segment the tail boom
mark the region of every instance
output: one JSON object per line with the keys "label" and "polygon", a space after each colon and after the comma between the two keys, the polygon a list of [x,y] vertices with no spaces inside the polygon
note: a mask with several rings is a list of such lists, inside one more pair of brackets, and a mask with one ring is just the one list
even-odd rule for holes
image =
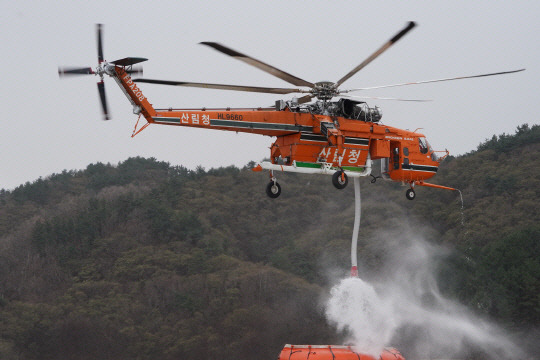
{"label": "tail boom", "polygon": [[114,74],[113,76],[121,88],[132,104],[134,108],[134,113],[138,114],[142,114],[149,123],[155,122],[152,117],[156,116],[156,111],[143,94],[142,92],[132,80],[130,75],[126,72],[124,68],[120,66],[114,66]]}

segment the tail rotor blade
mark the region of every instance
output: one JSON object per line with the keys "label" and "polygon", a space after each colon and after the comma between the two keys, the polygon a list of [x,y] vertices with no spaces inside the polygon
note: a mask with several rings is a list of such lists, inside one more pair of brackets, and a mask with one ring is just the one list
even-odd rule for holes
{"label": "tail rotor blade", "polygon": [[74,68],[76,67],[60,67],[59,66],[58,71],[60,77],[75,75],[83,75],[94,74],[94,72],[92,68],[88,67],[80,67]]}
{"label": "tail rotor blade", "polygon": [[96,24],[97,41],[98,61],[100,65],[104,60],[103,52],[102,37],[102,29],[103,25],[101,24]]}
{"label": "tail rotor blade", "polygon": [[105,82],[101,81],[97,83],[98,89],[99,94],[101,102],[103,113],[103,120],[109,120],[110,118],[108,111],[107,102],[105,92],[104,83]]}

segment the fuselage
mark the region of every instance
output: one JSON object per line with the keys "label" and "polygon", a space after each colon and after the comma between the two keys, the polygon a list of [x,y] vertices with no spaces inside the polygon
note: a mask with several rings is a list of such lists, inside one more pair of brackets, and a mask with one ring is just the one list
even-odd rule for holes
{"label": "fuselage", "polygon": [[272,164],[299,167],[336,169],[368,175],[363,168],[370,166],[372,160],[381,159],[383,177],[391,180],[423,185],[423,181],[435,175],[440,162],[422,134],[396,128],[378,123],[381,116],[378,109],[368,108],[363,109],[354,106],[362,103],[343,99],[337,102],[325,102],[319,101],[313,104],[300,105],[292,103],[272,108],[230,109],[154,109],[122,67],[114,66],[115,78],[132,103],[136,112],[142,114],[149,124],[183,126],[228,131],[242,132],[277,137],[270,149],[270,157]]}
{"label": "fuselage", "polygon": [[287,108],[280,111],[265,109],[175,109],[157,110],[155,116],[151,117],[150,122],[165,125],[185,126],[275,136],[277,140],[272,144],[270,158],[274,164],[316,166],[322,163],[332,164],[332,167],[354,170],[363,170],[369,155],[372,160],[382,159],[385,175],[392,180],[409,182],[429,179],[437,172],[439,161],[422,134],[375,123],[326,115],[296,112]]}

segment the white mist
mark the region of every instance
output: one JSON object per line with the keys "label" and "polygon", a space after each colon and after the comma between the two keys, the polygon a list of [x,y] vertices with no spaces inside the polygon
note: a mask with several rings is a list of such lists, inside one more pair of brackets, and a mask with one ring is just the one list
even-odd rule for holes
{"label": "white mist", "polygon": [[360,352],[378,356],[382,350],[388,343],[392,336],[397,324],[393,322],[392,310],[393,312],[392,304],[384,299],[380,298],[372,286],[358,278],[348,278],[343,280],[331,290],[331,295],[326,308],[326,314],[329,321],[336,326],[339,331],[346,331],[349,335],[345,342],[356,346]]}
{"label": "white mist", "polygon": [[370,354],[378,357],[384,347],[393,346],[392,341],[403,342],[399,337],[406,333],[407,346],[415,355],[424,359],[444,355],[449,357],[459,355],[466,346],[473,346],[493,358],[520,358],[524,355],[515,345],[504,336],[502,331],[494,325],[483,320],[461,305],[443,297],[439,290],[434,277],[434,258],[439,249],[420,240],[403,240],[391,249],[385,249],[387,259],[381,268],[385,270],[375,280],[365,281],[359,278],[347,278],[340,281],[332,288],[326,307],[327,320],[340,331],[344,331],[348,335],[343,341],[356,347],[358,351]]}

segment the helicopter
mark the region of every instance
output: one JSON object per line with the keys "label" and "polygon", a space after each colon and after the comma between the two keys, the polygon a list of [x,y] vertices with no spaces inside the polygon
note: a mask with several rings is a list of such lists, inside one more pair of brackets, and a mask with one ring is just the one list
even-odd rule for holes
{"label": "helicopter", "polygon": [[[411,21],[361,63],[337,81],[310,82],[218,43],[212,42],[201,42],[201,44],[255,67],[287,82],[296,87],[280,88],[161,80],[142,78],[132,79],[131,75],[142,73],[142,69],[134,65],[149,60],[145,58],[130,57],[108,62],[104,60],[102,40],[102,25],[97,23],[98,66],[94,69],[89,67],[59,68],[59,76],[78,75],[96,75],[101,78],[97,85],[102,107],[104,120],[110,120],[105,93],[104,76],[108,75],[114,79],[132,104],[134,114],[139,115],[132,137],[139,133],[151,124],[182,126],[266,135],[277,138],[270,147],[270,161],[261,161],[252,171],[269,171],[270,181],[265,188],[269,198],[278,198],[282,191],[276,177],[277,172],[287,172],[330,175],[334,186],[338,189],[345,189],[349,178],[372,176],[372,184],[379,178],[403,183],[409,186],[405,194],[407,199],[412,200],[416,198],[415,185],[450,190],[455,188],[425,182],[436,174],[441,162],[449,155],[449,151],[434,151],[424,135],[415,131],[403,130],[380,123],[383,114],[378,106],[372,107],[348,94],[358,91],[508,74],[526,70],[522,69],[492,73],[361,88],[341,89],[341,85],[388,49],[417,25]],[[154,108],[139,87],[139,83],[277,94],[304,94],[289,100],[277,100],[274,106],[253,108],[193,109]],[[372,175],[373,163],[378,159],[380,163],[380,176]],[[138,128],[141,115],[148,122]],[[424,101],[407,99],[378,98],[407,101]]]}

